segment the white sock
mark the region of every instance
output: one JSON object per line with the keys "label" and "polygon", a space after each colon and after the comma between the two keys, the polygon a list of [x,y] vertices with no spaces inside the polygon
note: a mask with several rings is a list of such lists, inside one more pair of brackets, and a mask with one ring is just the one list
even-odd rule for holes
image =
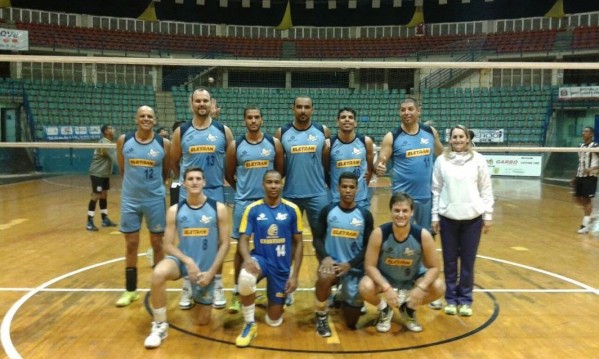
{"label": "white sock", "polygon": [[214,277],[215,288],[216,287],[223,287],[222,280],[222,274],[216,274]]}
{"label": "white sock", "polygon": [[377,309],[380,311],[384,310],[387,306],[387,304],[385,300],[381,300],[379,304],[377,305]]}
{"label": "white sock", "polygon": [[167,307],[163,307],[161,308],[152,308],[153,317],[155,322],[157,322],[162,323],[167,321],[166,308]]}
{"label": "white sock", "polygon": [[255,304],[252,304],[248,306],[242,305],[242,309],[245,323],[250,323],[255,321]]}
{"label": "white sock", "polygon": [[584,226],[588,226],[590,224],[591,218],[590,216],[584,216],[583,218],[582,225]]}

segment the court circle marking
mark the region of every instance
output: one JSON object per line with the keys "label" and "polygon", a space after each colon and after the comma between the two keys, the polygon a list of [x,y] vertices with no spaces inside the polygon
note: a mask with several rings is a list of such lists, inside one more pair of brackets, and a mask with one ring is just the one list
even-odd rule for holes
{"label": "court circle marking", "polygon": [[[62,280],[86,271],[125,260],[124,256],[88,266],[79,269],[54,278],[36,287],[28,292],[16,301],[9,309],[5,315],[0,326],[0,341],[9,359],[22,358],[12,342],[10,331],[10,327],[15,315],[22,306],[32,297],[46,288]],[[580,287],[599,296],[599,291],[591,286],[559,274],[533,267],[497,258],[481,255],[477,255],[478,258],[514,266],[550,276]],[[433,345],[437,345],[461,339],[467,336],[472,335],[483,329],[494,321],[497,317],[499,313],[499,307],[491,293],[487,292],[495,304],[494,312],[489,319],[478,328],[456,337],[436,342],[402,348],[394,348],[369,351],[369,353],[376,352],[403,351],[403,350],[423,348]],[[363,351],[308,351],[289,349],[282,349],[256,346],[252,346],[252,348],[274,351],[282,351],[312,353],[341,354],[364,353]],[[230,342],[201,336],[194,333],[189,333],[197,336],[211,340],[228,344],[234,344]],[[141,253],[137,256],[145,255],[145,253]]]}

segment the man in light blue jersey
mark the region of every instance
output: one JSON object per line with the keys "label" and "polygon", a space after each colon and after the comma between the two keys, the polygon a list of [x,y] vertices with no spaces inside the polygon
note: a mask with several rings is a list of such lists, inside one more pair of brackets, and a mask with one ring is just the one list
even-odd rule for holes
{"label": "man in light blue jersey", "polygon": [[126,291],[117,301],[116,305],[120,307],[127,306],[140,297],[136,291],[137,287],[137,253],[139,245],[142,218],[145,217],[146,224],[150,233],[150,239],[156,261],[161,260],[164,256],[162,245],[162,238],[165,227],[165,215],[166,211],[164,182],[167,177],[169,168],[168,163],[170,142],[154,133],[153,128],[156,122],[154,110],[148,106],[141,106],[137,111],[135,121],[137,128],[136,132],[121,135],[117,141],[117,156],[119,164],[120,173],[123,178],[121,200],[121,208],[120,231],[125,234],[126,246]]}
{"label": "man in light blue jersey", "polygon": [[347,326],[351,329],[355,329],[364,303],[358,292],[358,284],[364,273],[363,262],[365,249],[372,230],[374,221],[371,212],[363,207],[358,206],[355,200],[358,189],[359,177],[353,172],[342,172],[338,177],[337,193],[340,200],[325,207],[321,212],[317,229],[314,235],[313,245],[320,263],[317,274],[318,278],[315,285],[315,316],[317,333],[324,338],[332,335],[328,322],[328,299],[331,293],[331,287],[337,283],[341,286],[336,298],[341,302],[343,315]]}
{"label": "man in light blue jersey", "polygon": [[[338,130],[337,135],[331,138],[330,161],[330,180],[331,186],[338,183],[340,174],[347,171],[352,171],[358,178],[358,189],[355,200],[358,206],[368,209],[370,209],[370,199],[368,187],[373,172],[374,146],[373,141],[370,137],[358,135],[356,131],[356,110],[346,107],[339,110],[337,118]],[[331,188],[332,202],[338,202],[340,199],[338,190],[335,188]]]}
{"label": "man in light blue jersey", "polygon": [[376,166],[376,174],[380,176],[385,175],[387,168],[387,163],[390,159],[393,163],[391,176],[392,182],[392,192],[406,192],[414,199],[414,222],[431,231],[432,190],[431,192],[433,163],[434,157],[442,153],[443,148],[436,129],[425,124],[419,123],[421,109],[416,98],[407,98],[401,101],[399,113],[401,120],[400,126],[392,132],[388,132],[383,138]]}
{"label": "man in light blue jersey", "polygon": [[[244,120],[246,127],[246,133],[240,136],[228,146],[226,157],[227,165],[225,175],[227,181],[235,191],[235,203],[233,211],[233,228],[231,238],[239,240],[239,228],[245,208],[251,203],[264,197],[264,189],[262,183],[264,174],[269,170],[275,169],[282,174],[284,167],[284,158],[282,145],[278,139],[262,132],[263,119],[259,108],[251,106],[244,109]],[[235,286],[233,298],[229,307],[229,312],[236,313],[241,309],[238,294],[238,279],[242,258],[237,250],[234,257]]]}
{"label": "man in light blue jersey", "polygon": [[[295,99],[292,109],[294,116],[294,121],[276,130],[275,136],[281,140],[285,154],[285,182],[283,192],[283,197],[290,200],[298,206],[301,212],[306,211],[310,227],[313,234],[321,210],[330,203],[329,194],[326,182],[326,175],[329,169],[330,132],[327,127],[311,120],[314,109],[312,99],[307,96],[300,96]],[[289,304],[293,303],[293,297],[289,296]]]}
{"label": "man in light blue jersey", "polygon": [[[265,320],[266,324],[275,328],[282,325],[285,299],[297,288],[299,272],[303,254],[302,221],[300,210],[295,204],[281,197],[282,177],[280,173],[275,170],[268,170],[263,177],[264,198],[249,205],[244,212],[239,231],[241,236],[239,242],[238,250],[243,259],[243,264],[238,278],[240,297],[245,325],[236,340],[236,346],[241,347],[247,347],[257,335],[257,325],[255,321],[255,311],[256,285],[263,278],[267,278],[267,294],[268,302]],[[249,247],[249,241],[253,238],[254,249],[250,252]]]}
{"label": "man in light blue jersey", "polygon": [[[208,197],[224,204],[224,195],[225,153],[233,138],[230,128],[212,118],[213,104],[210,92],[204,88],[198,88],[190,95],[190,106],[193,116],[192,120],[184,123],[175,130],[172,136],[172,149],[170,158],[171,166],[175,176],[183,179],[178,175],[184,172],[187,167],[198,167],[204,170],[205,176],[205,183],[204,192]],[[226,303],[222,281],[222,267],[216,275],[215,295],[214,306],[219,309],[225,307]],[[189,281],[184,278],[183,293],[179,304],[182,309],[190,309],[193,304],[191,300]],[[185,188],[180,188],[179,201],[186,198]]]}
{"label": "man in light blue jersey", "polygon": [[367,245],[364,262],[364,267],[366,274],[359,283],[359,290],[363,300],[378,308],[379,314],[375,329],[380,332],[388,332],[391,328],[391,322],[393,315],[393,310],[390,306],[398,307],[403,323],[409,331],[416,332],[423,331],[422,326],[416,321],[415,312],[417,307],[428,303],[441,297],[445,291],[445,283],[439,276],[440,270],[438,257],[432,236],[429,231],[416,224],[411,224],[411,218],[413,214],[413,200],[405,193],[401,192],[392,194],[389,204],[392,221],[375,228],[371,235]]}
{"label": "man in light blue jersey", "polygon": [[189,167],[185,170],[183,186],[187,189],[187,198],[179,203],[170,207],[167,214],[164,242],[164,250],[168,256],[157,264],[152,272],[151,295],[150,299],[153,318],[151,333],[145,340],[144,344],[146,348],[157,348],[167,336],[168,327],[166,306],[167,302],[166,283],[186,275],[192,282],[192,298],[199,305],[197,322],[200,326],[209,324],[211,316],[213,296],[214,278],[218,269],[222,264],[229,248],[229,221],[226,206],[207,197],[203,192],[204,180],[203,171],[196,167]]}

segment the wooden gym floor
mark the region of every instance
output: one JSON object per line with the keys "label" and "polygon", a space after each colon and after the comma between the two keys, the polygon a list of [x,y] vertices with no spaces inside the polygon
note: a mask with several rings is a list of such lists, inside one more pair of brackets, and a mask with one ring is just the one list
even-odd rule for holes
{"label": "wooden gym floor", "polygon": [[[90,184],[87,176],[61,176],[0,186],[0,241],[2,257],[0,280],[0,311],[4,317],[1,328],[2,356],[30,358],[301,358],[393,358],[404,354],[415,357],[464,358],[520,358],[599,357],[599,275],[599,237],[576,234],[583,211],[573,203],[568,189],[544,184],[535,179],[494,178],[496,200],[494,226],[488,235],[483,236],[476,267],[474,315],[469,318],[451,316],[423,307],[416,313],[425,330],[421,333],[406,332],[396,314],[390,333],[378,334],[373,326],[377,311],[370,306],[360,321],[358,330],[350,331],[345,328],[337,311],[332,311],[333,337],[326,339],[317,336],[313,321],[313,288],[317,266],[309,232],[305,236],[305,255],[295,304],[287,309],[282,327],[271,328],[264,324],[264,309],[257,309],[259,334],[250,348],[237,349],[233,342],[243,326],[242,313],[230,314],[224,310],[214,310],[211,324],[203,328],[194,324],[192,311],[178,310],[180,282],[171,283],[169,294],[168,317],[171,324],[169,336],[159,349],[146,350],[142,343],[149,332],[151,319],[146,302],[151,268],[143,253],[148,246],[147,233],[143,232],[138,266],[141,300],[124,309],[113,306],[124,287],[124,237],[115,229],[100,228],[99,232],[86,232],[85,227]],[[390,190],[381,178],[371,205],[377,225],[389,220],[387,205]],[[224,271],[224,281],[230,298],[233,280],[232,254],[236,246],[232,245]],[[120,191],[111,189],[109,197],[110,218],[119,220]],[[113,188],[120,188],[120,178],[113,177]]]}

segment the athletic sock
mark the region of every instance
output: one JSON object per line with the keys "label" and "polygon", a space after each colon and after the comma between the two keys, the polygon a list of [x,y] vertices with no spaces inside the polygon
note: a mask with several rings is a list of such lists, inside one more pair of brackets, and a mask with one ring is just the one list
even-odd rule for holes
{"label": "athletic sock", "polygon": [[130,292],[132,292],[136,290],[137,286],[137,268],[135,267],[127,267],[125,271],[126,271],[126,290]]}

